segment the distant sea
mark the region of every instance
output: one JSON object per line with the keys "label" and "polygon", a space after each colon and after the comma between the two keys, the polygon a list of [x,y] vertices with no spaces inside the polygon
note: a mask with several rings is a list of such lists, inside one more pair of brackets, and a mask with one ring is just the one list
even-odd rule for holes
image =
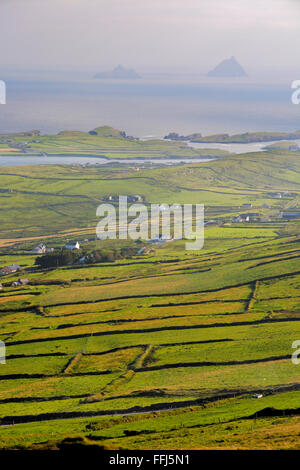
{"label": "distant sea", "polygon": [[55,133],[64,129],[86,131],[102,125],[110,125],[140,138],[160,138],[171,131],[187,134],[194,132],[200,132],[204,135],[223,132],[232,133],[251,131],[292,131],[300,128],[300,107],[291,103],[291,82],[287,80],[279,84],[256,83],[246,79],[227,80],[217,79],[170,79],[159,80],[71,80],[33,80],[7,79],[7,105],[0,105],[0,133],[39,129],[45,133]]}

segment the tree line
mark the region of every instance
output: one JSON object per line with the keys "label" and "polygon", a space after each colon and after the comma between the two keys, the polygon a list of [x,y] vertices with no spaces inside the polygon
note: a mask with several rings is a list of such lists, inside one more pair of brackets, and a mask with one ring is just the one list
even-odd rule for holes
{"label": "tree line", "polygon": [[112,250],[104,249],[96,250],[89,252],[81,249],[79,250],[71,250],[63,249],[54,251],[54,252],[45,254],[36,258],[35,265],[45,268],[64,266],[80,263],[87,264],[92,264],[102,262],[112,262],[116,260],[125,259],[129,258],[137,254],[138,247],[123,247],[119,249],[110,249]]}

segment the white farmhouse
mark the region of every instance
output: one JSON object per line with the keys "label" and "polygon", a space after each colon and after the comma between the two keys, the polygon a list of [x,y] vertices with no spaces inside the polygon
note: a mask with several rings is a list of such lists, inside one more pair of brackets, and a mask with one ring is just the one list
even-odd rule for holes
{"label": "white farmhouse", "polygon": [[74,242],[68,242],[65,246],[65,248],[69,250],[80,249],[80,245],[78,241]]}
{"label": "white farmhouse", "polygon": [[38,245],[30,252],[37,254],[42,254],[46,252],[46,246],[42,243]]}

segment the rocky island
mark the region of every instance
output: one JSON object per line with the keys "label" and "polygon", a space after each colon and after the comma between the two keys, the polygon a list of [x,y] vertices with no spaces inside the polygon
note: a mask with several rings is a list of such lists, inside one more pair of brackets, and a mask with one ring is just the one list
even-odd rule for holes
{"label": "rocky island", "polygon": [[214,69],[209,72],[208,72],[207,76],[212,77],[230,77],[234,78],[237,77],[247,77],[247,75],[245,71],[235,58],[233,55],[230,59],[226,59],[217,65]]}
{"label": "rocky island", "polygon": [[123,65],[119,65],[112,70],[112,71],[97,73],[94,77],[96,79],[139,79],[142,77],[133,69],[128,69],[122,66]]}

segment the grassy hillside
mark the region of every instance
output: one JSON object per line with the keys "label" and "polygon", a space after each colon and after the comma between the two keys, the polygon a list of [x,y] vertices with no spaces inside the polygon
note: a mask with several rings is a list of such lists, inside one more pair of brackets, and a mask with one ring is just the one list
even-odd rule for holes
{"label": "grassy hillside", "polygon": [[[108,449],[158,449],[184,449],[299,449],[299,367],[291,362],[292,343],[300,337],[300,277],[299,260],[300,254],[299,219],[287,220],[278,217],[281,210],[299,208],[300,180],[299,155],[289,152],[266,152],[231,157],[213,162],[160,169],[141,169],[138,175],[129,168],[82,168],[65,166],[1,168],[1,188],[12,191],[0,193],[2,216],[0,250],[1,266],[17,262],[23,267],[21,277],[30,281],[27,286],[11,287],[12,282],[20,277],[18,273],[1,277],[3,288],[0,292],[0,339],[6,342],[7,363],[0,366],[0,448],[65,448],[70,437],[78,445],[99,445]],[[40,269],[31,250],[40,241],[59,249],[67,239],[82,241],[87,237],[86,247],[108,249],[122,246],[118,241],[95,241],[96,207],[106,196],[120,194],[140,194],[147,203],[205,203],[207,222],[204,249],[186,252],[184,240],[158,244],[142,242],[150,249],[148,253],[114,261]],[[248,211],[258,213],[260,217],[247,223],[234,223],[232,217]],[[275,192],[283,193],[281,199],[274,199]],[[241,205],[250,202],[253,207],[246,209]],[[258,393],[264,395],[259,400],[252,396]],[[126,246],[137,242],[123,241]]]}
{"label": "grassy hillside", "polygon": [[300,130],[293,132],[249,132],[238,134],[231,135],[222,133],[223,134],[218,134],[203,136],[199,133],[195,133],[190,135],[185,136],[181,136],[176,133],[171,133],[164,138],[172,139],[171,140],[196,142],[203,143],[240,143],[263,142],[267,142],[275,140],[277,141],[284,140],[291,140],[300,138]]}
{"label": "grassy hillside", "polygon": [[[107,196],[120,194],[129,195],[140,194],[147,203],[205,203],[207,219],[214,218],[221,221],[231,221],[232,216],[241,213],[239,207],[243,204],[250,203],[255,207],[269,205],[270,209],[259,209],[262,215],[276,216],[284,208],[297,207],[300,190],[300,162],[298,152],[261,152],[235,156],[206,163],[155,169],[141,168],[138,173],[129,167],[117,168],[110,167],[100,168],[94,167],[84,168],[69,165],[61,166],[0,167],[0,194],[2,223],[0,227],[0,238],[5,239],[54,235],[60,232],[69,233],[87,230],[95,232],[96,220],[96,208]],[[287,192],[282,199],[274,199],[272,192]]]}
{"label": "grassy hillside", "polygon": [[67,155],[90,155],[113,159],[131,159],[148,158],[155,159],[172,158],[179,159],[185,157],[191,158],[212,157],[217,157],[229,155],[229,152],[215,149],[191,149],[186,143],[157,140],[140,141],[130,137],[116,129],[104,125],[89,132],[73,131],[62,131],[55,135],[41,135],[36,131],[31,132],[24,134],[16,134],[0,135],[0,154],[6,154],[12,156],[20,154],[21,155],[43,154],[54,155],[62,154]]}

